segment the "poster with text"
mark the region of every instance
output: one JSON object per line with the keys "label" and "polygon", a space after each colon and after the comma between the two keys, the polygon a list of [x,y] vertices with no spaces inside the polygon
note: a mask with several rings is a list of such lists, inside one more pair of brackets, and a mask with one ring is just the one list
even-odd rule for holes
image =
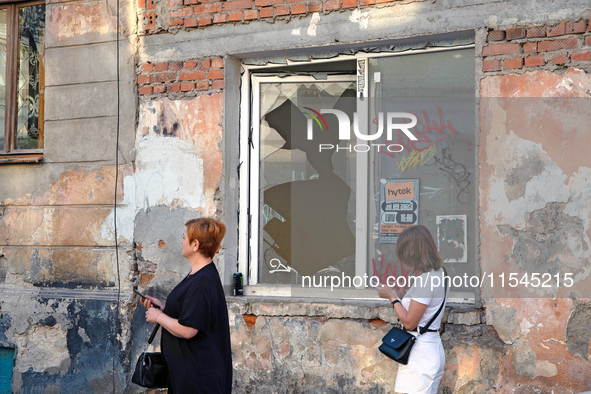
{"label": "poster with text", "polygon": [[410,226],[418,224],[419,200],[419,179],[382,179],[380,189],[380,224],[379,243],[396,243],[401,232]]}

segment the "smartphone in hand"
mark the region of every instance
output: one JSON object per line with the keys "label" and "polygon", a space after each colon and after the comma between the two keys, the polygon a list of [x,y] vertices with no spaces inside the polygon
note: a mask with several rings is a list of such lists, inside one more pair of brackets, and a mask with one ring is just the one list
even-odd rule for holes
{"label": "smartphone in hand", "polygon": [[[137,289],[133,288],[134,293],[138,294],[141,297],[145,299],[147,299],[145,295],[138,291]],[[160,306],[154,303],[152,303],[152,306],[156,308],[156,309],[160,309]]]}

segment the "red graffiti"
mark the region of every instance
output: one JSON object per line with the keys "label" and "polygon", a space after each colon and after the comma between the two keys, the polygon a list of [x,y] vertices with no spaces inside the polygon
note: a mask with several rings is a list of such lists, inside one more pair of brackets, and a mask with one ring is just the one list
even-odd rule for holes
{"label": "red graffiti", "polygon": [[[398,278],[400,276],[405,277],[407,280],[413,272],[412,270],[407,270],[398,259],[393,265],[388,261],[383,272],[381,271],[384,267],[384,257],[385,256],[381,255],[381,259],[380,271],[378,271],[376,266],[375,259],[372,258],[373,270],[373,276],[379,277],[380,283],[386,284],[388,277]],[[400,268],[400,274],[398,274],[398,269],[396,268]]]}
{"label": "red graffiti", "polygon": [[[446,138],[454,135],[458,136],[458,132],[454,129],[449,120],[445,124],[441,111],[440,106],[437,106],[439,121],[438,125],[434,120],[430,120],[425,110],[421,110],[424,119],[424,123],[420,132],[418,128],[421,124],[421,122],[411,129],[418,140],[414,141],[397,129],[396,141],[387,140],[385,144],[386,147],[393,144],[397,144],[402,146],[409,151],[423,151],[436,144],[440,141]],[[390,152],[386,149],[379,149],[380,153],[386,154],[393,158],[395,153],[401,154],[404,151],[398,152]],[[373,121],[374,124],[378,125],[378,120],[376,117]],[[469,151],[470,149],[470,142],[466,139]],[[410,119],[406,122],[403,118],[404,123],[411,123]]]}

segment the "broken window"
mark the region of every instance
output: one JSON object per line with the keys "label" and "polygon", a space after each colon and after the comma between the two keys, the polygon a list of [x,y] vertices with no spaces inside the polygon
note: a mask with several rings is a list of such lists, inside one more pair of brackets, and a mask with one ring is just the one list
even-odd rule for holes
{"label": "broken window", "polygon": [[[475,58],[473,46],[389,54],[349,56],[348,60],[293,66],[285,65],[252,70],[243,88],[250,89],[252,101],[241,109],[250,115],[249,132],[240,149],[249,167],[247,175],[248,195],[242,201],[249,209],[248,220],[243,214],[241,234],[248,237],[248,244],[241,238],[242,271],[248,272],[248,284],[268,287],[266,294],[344,298],[376,298],[369,278],[407,277],[413,273],[398,261],[395,250],[398,234],[411,224],[423,224],[432,232],[449,275],[475,275],[477,252],[475,117]],[[459,301],[474,300],[475,288],[461,285],[455,287],[452,297]]]}
{"label": "broken window", "polygon": [[0,9],[0,126],[0,163],[13,162],[36,162],[42,159],[43,145],[43,118],[44,96],[45,54],[44,42],[45,22],[45,3],[28,3],[1,4]]}

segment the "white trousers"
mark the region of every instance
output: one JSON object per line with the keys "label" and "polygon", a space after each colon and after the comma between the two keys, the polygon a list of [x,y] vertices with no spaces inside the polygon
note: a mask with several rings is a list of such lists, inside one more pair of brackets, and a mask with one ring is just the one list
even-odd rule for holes
{"label": "white trousers", "polygon": [[419,337],[415,343],[410,355],[408,365],[399,364],[395,387],[395,391],[399,393],[410,394],[437,394],[439,384],[443,375],[445,363],[445,355],[440,336],[438,332],[427,332]]}

